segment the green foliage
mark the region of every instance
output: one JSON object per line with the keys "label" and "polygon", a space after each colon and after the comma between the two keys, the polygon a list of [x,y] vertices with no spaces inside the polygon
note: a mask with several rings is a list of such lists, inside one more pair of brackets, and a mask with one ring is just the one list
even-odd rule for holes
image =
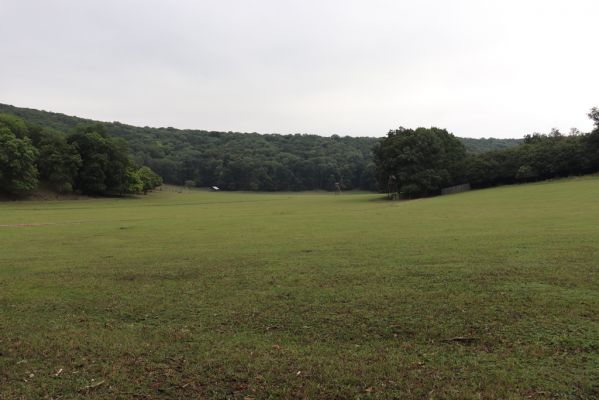
{"label": "green foliage", "polygon": [[468,152],[473,154],[477,154],[484,153],[490,151],[505,149],[511,148],[519,145],[524,141],[521,139],[510,139],[488,138],[458,138],[465,146]]}
{"label": "green foliage", "polygon": [[145,166],[140,168],[137,172],[142,184],[140,190],[147,194],[147,192],[152,190],[162,185],[163,182],[161,177],[149,168],[149,167]]}
{"label": "green foliage", "polygon": [[595,171],[599,171],[599,108],[594,107],[589,114],[589,118],[593,121],[595,125],[595,129],[588,135],[584,138],[585,144],[589,150],[589,159],[591,164],[591,168]]}
{"label": "green foliage", "polygon": [[595,162],[599,146],[593,145],[593,134],[577,134],[569,136],[562,135],[559,131],[555,130],[546,135],[539,134],[527,135],[523,144],[518,147],[475,155],[471,155],[466,162],[465,175],[468,181],[475,187],[484,187],[530,181],[586,174],[597,171],[599,167],[599,162]]}
{"label": "green foliage", "polygon": [[[117,195],[131,192],[126,169],[144,165],[155,171],[168,183],[183,184],[193,181],[193,186],[216,186],[230,190],[286,191],[316,189],[332,190],[338,181],[344,189],[384,189],[389,173],[397,173],[401,190],[411,197],[434,194],[442,187],[467,182],[474,187],[483,187],[590,173],[599,171],[599,110],[595,108],[588,114],[597,127],[590,133],[575,132],[568,137],[555,130],[548,135],[532,134],[522,140],[502,139],[459,139],[438,128],[394,131],[385,139],[341,137],[335,135],[329,138],[312,135],[269,135],[179,130],[172,128],[140,128],[117,123],[101,123],[58,114],[18,108],[0,104],[0,111],[7,111],[26,118],[30,125],[13,116],[0,116],[0,125],[10,130],[18,139],[28,137],[41,152],[37,163],[42,179],[49,181],[59,190],[73,190],[88,193]],[[74,129],[77,135],[96,134],[97,143],[86,150],[77,158],[78,149],[73,150],[53,137],[66,135]],[[75,146],[73,139],[67,139],[67,145]]]}
{"label": "green foliage", "polygon": [[[340,182],[344,189],[377,190],[375,166],[372,160],[372,149],[379,140],[375,138],[360,138],[333,136],[329,138],[312,135],[261,135],[254,133],[214,132],[198,130],[179,130],[172,128],[135,127],[114,122],[101,124],[107,134],[125,139],[137,164],[148,166],[159,174],[167,183],[183,185],[188,180],[194,181],[197,186],[217,186],[229,190],[247,190],[280,191],[321,189],[333,191],[335,182]],[[77,125],[93,125],[94,121],[53,113],[14,107],[0,104],[0,110],[18,115],[32,123],[63,132],[71,132]],[[513,146],[518,141],[506,139],[462,139],[469,151],[476,153],[505,146]]]}
{"label": "green foliage", "polygon": [[538,175],[537,173],[531,166],[527,165],[522,165],[518,170],[516,174],[516,179],[523,181],[527,181],[534,180]]}
{"label": "green foliage", "polygon": [[109,189],[106,183],[106,172],[108,169],[109,158],[107,154],[109,150],[105,138],[95,132],[80,132],[73,135],[68,138],[68,143],[76,148],[81,157],[81,167],[78,172],[75,182],[78,189],[84,193],[97,194],[101,194],[106,193]]}
{"label": "green foliage", "polygon": [[[0,123],[0,191],[6,193],[14,195],[22,195],[33,190],[37,187],[38,179],[38,174],[35,163],[38,152],[27,137],[20,138],[10,129],[16,126],[12,124],[4,124]],[[3,122],[7,120],[4,116],[0,116]],[[19,127],[17,125],[17,133],[20,135]]]}
{"label": "green foliage", "polygon": [[127,193],[147,192],[162,183],[162,179],[148,167],[143,167],[140,171],[131,161],[126,142],[120,138],[108,137],[103,124],[91,124],[78,126],[74,134],[67,137],[63,133],[47,128],[34,125],[29,126],[20,118],[10,115],[0,114],[0,192],[16,195],[23,195],[37,188],[38,178],[46,182],[55,190],[62,193],[76,191],[87,194],[106,195],[121,195]]}
{"label": "green foliage", "polygon": [[[367,168],[371,161],[371,149],[377,140],[373,138],[353,138],[347,137],[336,140],[312,135],[266,135],[193,131],[195,132],[169,131],[167,136],[160,130],[148,130],[138,139],[146,148],[142,154],[136,153],[145,163],[162,176],[169,183],[183,184],[189,180],[194,181],[197,186],[218,186],[227,190],[247,190],[280,191],[320,189],[333,190],[334,182],[341,181],[347,189],[373,189],[373,181],[367,178]],[[137,139],[127,138],[133,148],[138,147]],[[118,129],[131,129],[131,134],[135,132],[134,128],[122,126]],[[153,149],[147,147],[148,142],[156,143]],[[155,141],[146,140],[148,135],[155,137]]]}
{"label": "green foliage", "polygon": [[594,122],[596,130],[597,129],[599,129],[599,108],[597,107],[593,107],[587,116]]}
{"label": "green foliage", "polygon": [[[373,138],[334,137],[330,138],[313,135],[262,135],[255,133],[215,132],[196,130],[179,130],[172,128],[135,127],[115,122],[111,123],[95,123],[95,132],[101,127],[107,136],[118,137],[125,140],[131,152],[134,163],[148,166],[168,183],[182,185],[189,180],[202,187],[215,185],[227,190],[259,190],[270,191],[323,189],[332,191],[335,182],[342,182],[344,189],[360,189],[376,190],[372,169],[372,148],[379,139]],[[89,126],[93,121],[51,113],[0,105],[0,109],[21,116],[32,123],[64,132],[69,132],[81,125]]]}
{"label": "green foliage", "polygon": [[397,178],[400,191],[410,196],[418,196],[436,194],[443,187],[461,183],[462,168],[466,155],[466,150],[463,144],[456,138],[445,130],[436,128],[419,128],[415,130],[400,128],[398,130],[390,131],[387,137],[382,139],[374,151],[374,157],[379,185],[383,189],[389,176],[394,174]]}
{"label": "green foliage", "polygon": [[7,114],[0,114],[0,127],[3,127],[9,130],[16,138],[21,139],[28,137],[28,129],[26,124],[24,120],[13,115]]}
{"label": "green foliage", "polygon": [[127,193],[131,193],[135,194],[144,191],[144,183],[140,175],[140,171],[130,167],[126,168],[124,176],[124,189],[123,190]]}
{"label": "green foliage", "polygon": [[81,158],[81,166],[75,179],[75,185],[78,190],[86,194],[115,195],[121,195],[127,193],[137,193],[144,190],[144,185],[138,172],[129,158],[127,146],[123,140],[106,135],[102,125],[88,125],[79,127],[76,133],[68,137],[67,142],[76,148]]}
{"label": "green foliage", "polygon": [[599,171],[599,110],[594,107],[588,115],[596,124],[594,132],[584,134],[574,129],[568,137],[557,130],[553,130],[548,134],[534,134],[525,136],[521,144],[517,146],[476,154],[472,153],[466,154],[453,137],[444,131],[437,130],[437,134],[446,141],[434,140],[434,133],[421,128],[414,131],[401,128],[396,131],[391,131],[375,150],[375,161],[377,165],[377,177],[382,189],[386,183],[389,175],[393,174],[398,177],[403,192],[409,197],[436,193],[441,187],[466,182],[477,188],[587,174]]}
{"label": "green foliage", "polygon": [[61,193],[72,192],[75,186],[75,180],[82,163],[81,157],[77,149],[74,145],[67,142],[64,136],[56,134],[48,134],[40,140],[39,147],[39,157],[37,163],[41,179],[50,183],[54,189]]}

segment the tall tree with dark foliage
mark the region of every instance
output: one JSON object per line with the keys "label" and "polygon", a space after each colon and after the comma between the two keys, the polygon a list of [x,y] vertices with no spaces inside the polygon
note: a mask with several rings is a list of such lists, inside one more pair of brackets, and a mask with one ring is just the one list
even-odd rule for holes
{"label": "tall tree with dark foliage", "polygon": [[466,155],[465,146],[454,136],[444,129],[434,128],[423,128],[411,129],[399,128],[388,133],[387,137],[382,139],[374,150],[374,159],[376,167],[377,179],[381,188],[387,183],[389,176],[394,175],[397,179],[399,190],[409,197],[437,194],[441,188],[455,184],[462,183],[463,175],[463,165]]}
{"label": "tall tree with dark foliage", "polygon": [[12,195],[21,195],[31,191],[37,187],[38,181],[38,172],[35,163],[38,153],[37,149],[32,145],[31,141],[27,136],[27,128],[23,121],[18,118],[7,115],[0,115],[0,191]]}

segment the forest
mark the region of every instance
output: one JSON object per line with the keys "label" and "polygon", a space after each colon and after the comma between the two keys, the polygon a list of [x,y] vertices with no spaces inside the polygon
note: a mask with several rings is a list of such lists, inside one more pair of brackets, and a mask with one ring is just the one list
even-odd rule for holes
{"label": "forest", "polygon": [[22,196],[36,189],[41,180],[58,193],[77,192],[89,195],[119,195],[146,192],[162,185],[162,179],[148,167],[136,165],[131,159],[126,143],[121,139],[108,136],[101,125],[80,125],[68,136],[44,127],[26,124],[24,120],[10,114],[0,114],[0,189],[5,195]]}
{"label": "forest", "polygon": [[463,143],[445,129],[431,128],[419,128],[415,130],[402,128],[390,131],[374,148],[374,157],[379,190],[386,190],[388,177],[394,174],[397,178],[400,192],[409,197],[427,196],[439,194],[442,188],[467,183],[476,188],[535,181],[594,173],[599,171],[599,109],[593,108],[588,115],[595,125],[594,130],[587,134],[574,129],[567,136],[556,129],[547,134],[534,133],[525,136],[522,143],[516,146],[476,154],[469,153]]}
{"label": "forest", "polygon": [[[18,116],[32,126],[42,127],[67,136],[81,126],[101,126],[106,135],[124,140],[129,148],[131,161],[135,164],[147,166],[157,173],[167,183],[181,185],[186,184],[201,187],[214,185],[226,190],[296,191],[305,190],[332,190],[338,181],[344,190],[358,189],[367,190],[379,190],[376,178],[372,150],[379,140],[374,137],[342,137],[335,135],[329,137],[301,134],[286,135],[230,132],[217,132],[168,128],[137,127],[116,122],[101,122],[55,113],[0,104],[0,112]],[[518,145],[519,141],[515,139],[461,139],[471,153]]]}
{"label": "forest", "polygon": [[[46,182],[57,191],[101,195],[117,195],[146,192],[163,183],[200,187],[217,186],[225,190],[274,191],[333,190],[337,182],[343,190],[386,191],[388,176],[397,175],[400,192],[410,197],[437,195],[443,187],[466,183],[478,188],[596,172],[599,168],[598,129],[590,133],[574,131],[567,135],[555,130],[547,134],[530,134],[521,139],[481,139],[459,138],[440,128],[394,129],[384,138],[295,134],[289,135],[207,131],[166,128],[137,127],[116,122],[100,122],[43,111],[0,105],[0,191],[20,196],[35,189],[39,181]],[[588,115],[597,123],[597,108]]]}

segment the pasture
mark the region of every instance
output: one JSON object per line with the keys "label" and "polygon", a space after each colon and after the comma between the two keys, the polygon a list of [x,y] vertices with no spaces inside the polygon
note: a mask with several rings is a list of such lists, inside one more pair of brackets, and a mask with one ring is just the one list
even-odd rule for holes
{"label": "pasture", "polygon": [[498,188],[412,201],[390,202],[375,194],[281,193],[211,193],[202,191],[158,192],[130,199],[0,202],[0,399],[307,398],[342,399],[594,399],[599,398],[599,178],[593,177]]}

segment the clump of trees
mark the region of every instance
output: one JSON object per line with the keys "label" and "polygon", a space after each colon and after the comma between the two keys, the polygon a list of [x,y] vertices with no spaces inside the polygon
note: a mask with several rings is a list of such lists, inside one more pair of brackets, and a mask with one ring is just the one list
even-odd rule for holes
{"label": "clump of trees", "polygon": [[38,180],[38,172],[35,163],[38,156],[38,152],[27,135],[27,128],[24,122],[20,119],[4,115],[0,115],[0,188],[7,193],[18,194],[22,194],[32,190],[37,186]]}
{"label": "clump of trees", "polygon": [[399,190],[409,197],[435,194],[445,187],[460,183],[464,178],[464,164],[466,156],[466,149],[463,143],[457,138],[444,129],[432,128],[419,128],[415,130],[401,128],[388,132],[387,137],[383,138],[374,149],[374,157],[377,179],[382,190],[390,175],[395,175],[399,185]]}
{"label": "clump of trees", "polygon": [[513,148],[474,155],[469,157],[465,166],[465,177],[473,186],[481,188],[499,185],[528,182],[593,173],[599,171],[599,111],[596,107],[588,114],[595,124],[595,129],[589,133],[584,133],[573,129],[568,136],[554,129],[548,134],[541,134],[537,133],[525,136],[523,144]]}
{"label": "clump of trees", "polygon": [[419,128],[415,130],[401,128],[390,132],[375,148],[374,153],[379,189],[384,190],[388,177],[393,174],[398,178],[399,190],[408,196],[422,196],[439,194],[441,188],[468,182],[476,188],[527,182],[599,172],[599,109],[593,108],[589,114],[595,125],[595,129],[587,134],[574,129],[568,136],[554,129],[550,134],[537,134],[527,135],[521,144],[517,146],[477,154],[467,153],[461,142],[445,130],[434,128]]}
{"label": "clump of trees", "polygon": [[108,136],[102,125],[85,125],[77,127],[70,136],[50,129],[29,125],[19,118],[8,114],[0,114],[0,191],[6,194],[19,196],[24,195],[37,188],[40,181],[45,182],[59,193],[76,192],[95,195],[119,195],[144,192],[151,190],[162,184],[162,179],[148,167],[137,167],[131,158],[126,143],[121,139]]}

